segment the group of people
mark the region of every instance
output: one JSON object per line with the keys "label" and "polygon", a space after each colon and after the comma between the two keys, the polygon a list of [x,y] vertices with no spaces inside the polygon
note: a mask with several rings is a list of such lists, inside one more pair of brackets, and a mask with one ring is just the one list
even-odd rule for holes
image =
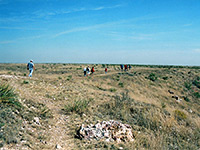
{"label": "group of people", "polygon": [[[33,63],[33,60],[29,60],[31,61],[27,64],[27,70],[29,70],[29,77],[32,77],[33,71],[34,69],[35,71],[35,67]],[[85,67],[83,71],[84,71],[84,76],[92,75],[95,71],[94,69],[94,65],[90,70],[90,67],[88,66],[86,67]],[[131,69],[131,65],[125,65],[121,64],[120,67],[122,72],[123,70],[126,71],[127,71]],[[105,69],[105,73],[106,75],[108,70],[106,67]]]}
{"label": "group of people", "polygon": [[92,74],[95,72],[94,68],[93,66],[91,70],[89,66],[87,66],[87,69],[85,66],[84,71],[84,76]]}
{"label": "group of people", "polygon": [[123,70],[126,71],[127,71],[131,69],[131,65],[125,65],[121,64],[120,67],[122,72]]}

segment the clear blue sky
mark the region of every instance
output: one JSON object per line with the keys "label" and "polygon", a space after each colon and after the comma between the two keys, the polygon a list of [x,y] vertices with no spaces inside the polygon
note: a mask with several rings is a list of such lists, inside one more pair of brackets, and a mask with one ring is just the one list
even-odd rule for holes
{"label": "clear blue sky", "polygon": [[27,63],[31,58],[36,63],[47,63],[51,62],[70,63],[126,63],[139,64],[194,65],[200,65],[200,0],[0,0],[0,63],[6,62],[9,63]]}

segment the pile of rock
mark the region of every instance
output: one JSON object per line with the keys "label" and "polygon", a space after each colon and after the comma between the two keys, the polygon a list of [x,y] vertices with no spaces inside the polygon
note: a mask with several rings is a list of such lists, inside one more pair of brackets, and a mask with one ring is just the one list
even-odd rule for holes
{"label": "pile of rock", "polygon": [[78,132],[78,136],[82,139],[86,139],[91,140],[95,139],[98,140],[104,140],[108,142],[116,141],[117,142],[126,142],[133,141],[132,127],[131,126],[127,124],[123,124],[117,121],[111,120],[110,121],[106,121],[98,122],[94,125],[92,124],[85,126],[86,125],[82,124]]}

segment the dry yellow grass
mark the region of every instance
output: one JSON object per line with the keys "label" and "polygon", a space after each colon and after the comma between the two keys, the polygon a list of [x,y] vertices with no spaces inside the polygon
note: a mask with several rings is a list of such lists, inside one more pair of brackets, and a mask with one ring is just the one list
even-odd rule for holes
{"label": "dry yellow grass", "polygon": [[[18,93],[21,102],[24,106],[26,101],[31,101],[30,107],[26,104],[28,110],[36,109],[40,114],[42,110],[33,105],[42,104],[50,111],[52,117],[42,118],[37,114],[33,117],[39,117],[41,121],[41,125],[35,125],[31,119],[23,124],[26,129],[24,134],[25,138],[25,143],[20,142],[17,144],[4,146],[10,149],[20,149],[24,148],[31,149],[54,149],[58,143],[64,149],[117,149],[122,146],[125,149],[197,149],[200,145],[199,141],[200,127],[199,110],[200,108],[199,97],[194,95],[195,92],[200,94],[200,89],[192,83],[194,80],[198,80],[200,76],[200,68],[195,69],[190,67],[178,68],[174,67],[170,68],[142,66],[135,66],[127,72],[120,72],[118,65],[108,65],[108,74],[104,74],[104,68],[100,65],[95,65],[95,73],[87,77],[83,77],[83,68],[88,65],[78,64],[36,64],[36,71],[34,71],[32,78],[27,78],[28,74],[25,64],[0,64],[0,82],[7,82],[10,86],[14,87],[16,93]],[[118,119],[125,123],[130,123],[134,130],[135,143],[107,143],[100,141],[85,141],[75,138],[76,132],[81,124],[94,123],[98,120],[103,120],[106,119]],[[65,106],[80,100],[90,100],[89,104],[83,113],[67,112]],[[121,93],[129,93],[125,96],[126,100],[118,105],[116,96],[122,97]],[[157,81],[152,81],[148,78],[151,73],[156,74]],[[182,102],[177,102],[171,95],[176,95],[182,99]],[[189,88],[185,88],[185,83],[192,84]],[[174,94],[170,94],[168,90],[174,91]],[[116,111],[119,115],[112,114]]]}

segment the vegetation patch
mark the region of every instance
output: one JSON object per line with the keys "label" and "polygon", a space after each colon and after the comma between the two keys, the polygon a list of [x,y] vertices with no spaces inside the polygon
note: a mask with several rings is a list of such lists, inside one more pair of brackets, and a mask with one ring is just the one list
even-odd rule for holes
{"label": "vegetation patch", "polygon": [[19,134],[22,121],[20,117],[18,115],[21,111],[22,107],[20,102],[18,101],[17,96],[14,92],[12,88],[8,85],[2,85],[1,83],[0,88],[0,146],[2,147],[5,143],[9,144],[12,143],[16,143],[20,140],[20,136]]}
{"label": "vegetation patch", "polygon": [[150,73],[148,77],[146,77],[146,78],[152,81],[156,81],[157,80],[157,76],[153,73],[151,73],[151,75]]}
{"label": "vegetation patch", "polygon": [[87,111],[89,106],[89,103],[93,100],[91,99],[87,100],[85,99],[83,100],[76,100],[71,103],[70,103],[66,105],[65,106],[64,110],[66,113],[70,113],[70,112],[79,114],[80,115]]}

